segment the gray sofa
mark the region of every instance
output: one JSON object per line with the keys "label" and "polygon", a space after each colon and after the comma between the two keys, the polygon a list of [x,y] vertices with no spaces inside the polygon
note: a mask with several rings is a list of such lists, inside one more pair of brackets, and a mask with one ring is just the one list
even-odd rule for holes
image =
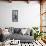
{"label": "gray sofa", "polygon": [[[33,42],[34,38],[31,34],[31,36],[27,34],[22,35],[24,34],[21,33],[21,30],[22,28],[16,28],[10,27],[9,30],[10,33],[12,33],[8,36],[4,38],[6,39],[10,38],[10,40],[15,39],[16,40],[20,40],[21,43],[28,43]],[[23,29],[27,29],[25,28],[23,28]],[[32,33],[32,32],[33,31],[29,32]]]}
{"label": "gray sofa", "polygon": [[25,35],[23,35],[15,33],[15,34],[12,35],[12,34],[9,36],[12,41],[12,39],[19,40],[20,40],[21,43],[28,43],[33,42],[34,39],[33,36]]}

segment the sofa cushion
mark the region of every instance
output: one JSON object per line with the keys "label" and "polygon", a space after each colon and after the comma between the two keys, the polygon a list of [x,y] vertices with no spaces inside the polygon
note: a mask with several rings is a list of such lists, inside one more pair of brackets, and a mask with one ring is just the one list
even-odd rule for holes
{"label": "sofa cushion", "polygon": [[[13,40],[11,39],[20,40],[20,42],[33,42],[31,41],[35,39],[33,38],[35,37],[27,35],[23,35],[15,33],[15,34],[9,36],[10,39]],[[23,41],[23,40],[24,40],[25,41]]]}
{"label": "sofa cushion", "polygon": [[14,27],[9,27],[8,32],[11,32],[9,33],[14,34]]}
{"label": "sofa cushion", "polygon": [[26,35],[27,29],[21,29],[21,33],[24,35],[25,33]]}
{"label": "sofa cushion", "polygon": [[14,33],[20,33],[21,29],[19,28],[14,28]]}

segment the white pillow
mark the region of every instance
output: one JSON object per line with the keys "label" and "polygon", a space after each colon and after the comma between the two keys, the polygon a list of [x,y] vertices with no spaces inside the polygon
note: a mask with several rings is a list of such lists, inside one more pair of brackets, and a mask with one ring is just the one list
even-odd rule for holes
{"label": "white pillow", "polygon": [[27,29],[21,29],[21,33],[24,35],[27,31]]}
{"label": "white pillow", "polygon": [[3,33],[2,31],[3,35],[9,35],[10,33],[9,34],[8,29],[3,29]]}

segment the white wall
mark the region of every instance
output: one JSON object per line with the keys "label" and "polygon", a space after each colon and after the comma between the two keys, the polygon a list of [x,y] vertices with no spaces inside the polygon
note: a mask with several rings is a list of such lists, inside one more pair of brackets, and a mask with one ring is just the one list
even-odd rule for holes
{"label": "white wall", "polygon": [[[26,2],[22,2],[18,1],[19,2],[15,1],[14,3],[14,1],[11,3],[5,2],[1,2],[0,0],[0,27],[12,27],[10,26],[15,27],[29,27],[36,26],[40,26],[40,4],[39,3],[34,1],[35,2],[30,2],[28,5]],[[12,10],[18,10],[18,22],[12,22]]]}

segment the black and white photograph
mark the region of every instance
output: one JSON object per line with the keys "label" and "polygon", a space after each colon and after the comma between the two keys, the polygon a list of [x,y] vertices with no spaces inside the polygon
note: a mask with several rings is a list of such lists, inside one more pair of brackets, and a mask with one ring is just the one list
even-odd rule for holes
{"label": "black and white photograph", "polygon": [[12,10],[12,22],[18,22],[18,10]]}

